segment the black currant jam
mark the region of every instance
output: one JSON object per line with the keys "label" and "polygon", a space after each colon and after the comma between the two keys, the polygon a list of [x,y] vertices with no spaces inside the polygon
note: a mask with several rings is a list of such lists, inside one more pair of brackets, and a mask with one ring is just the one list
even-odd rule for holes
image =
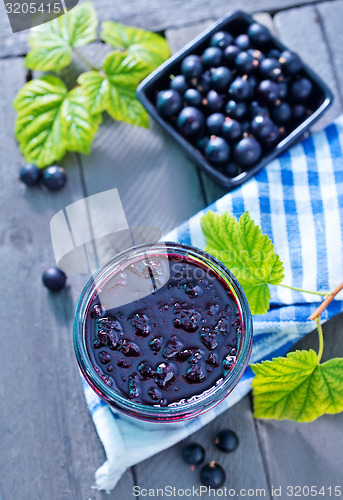
{"label": "black currant jam", "polygon": [[108,386],[125,398],[141,404],[161,407],[170,405],[175,406],[191,401],[217,386],[235,366],[242,324],[242,320],[236,300],[227,284],[215,271],[196,259],[170,251],[163,259],[158,255],[150,255],[129,261],[109,275],[97,289],[90,300],[86,314],[84,329],[88,354],[95,370]]}

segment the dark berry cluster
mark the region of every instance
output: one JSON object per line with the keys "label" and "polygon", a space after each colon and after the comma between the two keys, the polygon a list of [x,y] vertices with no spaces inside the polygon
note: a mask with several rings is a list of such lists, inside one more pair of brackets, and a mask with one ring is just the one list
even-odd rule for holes
{"label": "dark berry cluster", "polygon": [[[216,489],[221,487],[225,483],[226,477],[225,471],[221,465],[220,465],[213,460],[203,466],[200,472],[200,481],[206,486]],[[223,429],[215,436],[214,443],[219,450],[223,452],[230,453],[234,452],[237,448],[239,444],[239,440],[237,434],[233,431],[229,429]],[[204,461],[206,453],[202,445],[192,442],[185,445],[182,449],[182,458],[186,463],[191,465],[194,471],[195,466],[200,464]]]}
{"label": "dark berry cluster", "polygon": [[298,55],[288,50],[281,51],[276,48],[269,30],[258,23],[251,23],[245,32],[235,37],[225,31],[215,32],[209,40],[209,46],[201,53],[188,55],[181,61],[180,74],[170,75],[169,89],[160,90],[157,94],[155,103],[158,113],[172,124],[180,134],[195,146],[210,164],[231,178],[253,167],[311,112],[309,108],[312,91],[312,82],[302,75],[303,64]]}
{"label": "dark berry cluster", "polygon": [[19,177],[22,182],[27,185],[30,186],[38,185],[40,183],[44,186],[51,191],[55,191],[59,190],[63,188],[67,180],[67,176],[64,169],[56,165],[50,166],[42,170],[35,165],[31,164],[26,164],[22,166],[19,172]]}

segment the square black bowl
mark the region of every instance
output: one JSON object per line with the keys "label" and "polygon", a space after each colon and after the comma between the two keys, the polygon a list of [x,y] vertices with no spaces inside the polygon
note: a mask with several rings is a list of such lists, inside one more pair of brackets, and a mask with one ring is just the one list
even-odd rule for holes
{"label": "square black bowl", "polygon": [[[209,163],[199,149],[181,135],[173,125],[159,114],[155,105],[156,94],[161,90],[169,88],[170,75],[180,74],[181,61],[189,54],[200,54],[209,46],[209,41],[213,33],[223,30],[228,32],[235,37],[246,31],[249,25],[256,21],[249,15],[242,11],[236,10],[219,20],[161,65],[142,82],[137,89],[137,97],[150,114],[179,144],[188,156],[192,160],[222,186],[230,190],[240,185],[251,177],[282,152],[298,141],[331,104],[333,100],[333,95],[329,88],[315,72],[305,64],[300,74],[310,80],[313,86],[311,97],[311,114],[297,126],[273,148],[268,151],[255,166],[231,178],[229,177]],[[270,48],[275,48],[281,51],[289,49],[272,35],[272,42]]]}

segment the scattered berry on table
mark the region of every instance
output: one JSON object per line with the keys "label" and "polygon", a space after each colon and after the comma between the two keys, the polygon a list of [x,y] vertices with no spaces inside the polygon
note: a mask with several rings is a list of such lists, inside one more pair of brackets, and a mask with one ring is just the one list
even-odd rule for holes
{"label": "scattered berry on table", "polygon": [[35,165],[33,164],[26,164],[21,167],[21,168],[19,172],[19,177],[22,182],[29,186],[37,185],[40,179],[42,171]]}
{"label": "scattered berry on table", "polygon": [[185,462],[191,465],[197,465],[204,461],[205,455],[205,451],[203,447],[199,444],[195,443],[190,443],[186,445],[185,445],[182,450],[182,457]]}
{"label": "scattered berry on table", "polygon": [[226,475],[224,469],[218,464],[212,461],[201,469],[200,475],[200,479],[203,485],[216,489],[221,487],[225,483]]}
{"label": "scattered berry on table", "polygon": [[54,291],[58,291],[62,289],[65,285],[67,277],[65,273],[57,267],[52,266],[48,268],[43,272],[42,279],[43,283],[49,290]]}
{"label": "scattered berry on table", "polygon": [[230,453],[236,450],[239,444],[239,439],[237,435],[234,431],[228,429],[224,429],[220,431],[219,431],[214,440],[214,444],[216,445],[218,449],[224,452]]}
{"label": "scattered berry on table", "polygon": [[67,180],[67,176],[64,169],[61,167],[55,165],[47,167],[43,170],[42,179],[43,184],[50,190],[54,191],[59,190],[63,188]]}

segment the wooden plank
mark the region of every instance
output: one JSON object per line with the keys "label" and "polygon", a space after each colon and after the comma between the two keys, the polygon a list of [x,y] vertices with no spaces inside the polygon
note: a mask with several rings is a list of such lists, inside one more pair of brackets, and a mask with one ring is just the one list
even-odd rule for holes
{"label": "wooden plank", "polygon": [[152,120],[150,129],[144,129],[113,121],[110,117],[105,117],[104,123],[95,139],[92,154],[86,157],[82,157],[82,163],[84,167],[84,174],[88,195],[112,188],[118,188],[121,199],[128,221],[130,225],[152,225],[157,227],[165,233],[178,225],[204,207],[204,202],[199,181],[195,168],[176,144]]}
{"label": "wooden plank", "polygon": [[[341,431],[343,424],[343,413],[336,415],[326,415],[311,423],[299,423],[288,421],[282,421],[256,420],[257,427],[261,437],[263,451],[266,457],[271,484],[282,488],[282,498],[287,498],[287,486],[317,486],[319,490],[323,485],[325,489],[325,497],[330,495],[328,487],[332,487],[333,493],[336,485],[342,486],[343,440],[343,435]],[[335,356],[341,356],[343,352],[342,327],[342,314],[328,321],[323,327],[324,331],[325,343],[323,361]],[[317,332],[313,332],[297,344],[296,348],[303,349],[318,348]],[[300,494],[301,499],[307,494]]]}
{"label": "wooden plank", "polygon": [[329,53],[331,61],[333,64],[339,96],[337,94],[337,100],[340,98],[341,109],[343,110],[343,48],[343,34],[342,30],[343,8],[343,1],[336,1],[334,2],[326,3],[317,7],[320,16],[325,37],[329,47]]}
{"label": "wooden plank", "polygon": [[[12,105],[13,97],[25,80],[25,71],[22,58],[0,60],[1,85],[0,90],[0,108],[3,119],[0,131],[0,165],[1,185],[0,208],[2,215],[0,222],[0,251],[1,273],[0,292],[6,304],[0,311],[1,323],[6,326],[1,337],[0,360],[0,397],[3,405],[0,414],[0,445],[1,493],[5,499],[13,498],[13,490],[17,499],[99,499],[104,497],[92,489],[95,469],[104,462],[104,454],[86,407],[72,344],[72,327],[75,304],[84,283],[85,276],[70,276],[68,287],[58,294],[49,293],[41,283],[41,272],[54,262],[50,238],[49,224],[51,216],[66,205],[82,197],[79,168],[72,154],[61,164],[67,168],[69,178],[66,187],[58,193],[49,193],[39,188],[27,188],[16,179],[22,160],[13,136],[14,112]],[[133,484],[131,474],[127,473],[117,488],[122,498]]]}
{"label": "wooden plank", "polygon": [[[163,31],[171,27],[178,27],[199,22],[205,19],[222,17],[230,11],[243,8],[240,0],[231,0],[229,5],[221,0],[213,0],[209,2],[205,0],[189,0],[185,2],[181,0],[170,0],[161,6],[160,0],[128,0],[124,2],[117,0],[97,0],[96,7],[100,21],[110,19],[156,31]],[[13,34],[4,7],[1,2],[0,9],[0,57],[26,54],[27,48],[27,41],[28,31]],[[280,0],[246,0],[244,4],[244,10],[251,13],[261,11],[277,11],[280,7]],[[282,9],[313,2],[312,0],[283,0]]]}
{"label": "wooden plank", "polygon": [[[312,6],[308,6],[278,13],[274,18],[275,27],[282,41],[290,48],[298,53],[303,59],[328,85],[336,96],[333,105],[317,123],[312,127],[312,131],[320,130],[333,121],[342,111],[339,95],[333,69],[330,60],[329,52],[324,34],[321,26],[320,19],[317,9]],[[342,48],[337,45],[337,51],[342,53]]]}
{"label": "wooden plank", "polygon": [[[192,441],[202,444],[206,451],[205,464],[214,459],[226,470],[227,480],[223,487],[235,488],[238,496],[238,490],[253,488],[265,489],[265,496],[260,495],[267,499],[271,498],[269,492],[263,464],[256,435],[248,397],[246,397],[237,404],[186,440],[159,454],[139,464],[135,467],[140,488],[164,488],[168,486],[184,489],[194,487],[199,488],[201,484],[199,477],[200,465],[193,471],[182,461],[181,451],[186,442]],[[213,443],[217,431],[228,428],[234,430],[240,439],[240,444],[237,450],[231,454],[224,453],[218,450]],[[214,498],[209,494],[202,494],[201,499]]]}

